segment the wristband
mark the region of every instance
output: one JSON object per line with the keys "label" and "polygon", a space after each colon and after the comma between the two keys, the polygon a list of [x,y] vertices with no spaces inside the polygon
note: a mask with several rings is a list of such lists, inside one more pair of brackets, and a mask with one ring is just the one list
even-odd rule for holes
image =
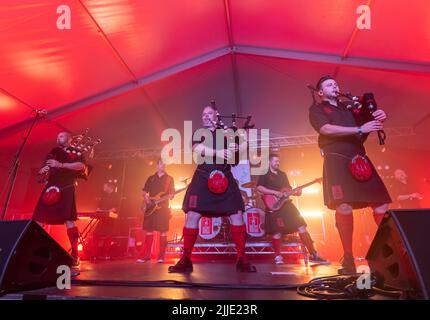
{"label": "wristband", "polygon": [[359,135],[363,135],[363,132],[361,127],[358,127],[358,133]]}

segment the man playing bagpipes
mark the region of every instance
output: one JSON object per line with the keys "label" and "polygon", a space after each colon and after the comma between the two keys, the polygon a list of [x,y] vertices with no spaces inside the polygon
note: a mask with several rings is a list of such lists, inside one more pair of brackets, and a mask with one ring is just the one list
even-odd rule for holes
{"label": "man playing bagpipes", "polygon": [[[237,155],[238,151],[225,146],[224,136],[222,141],[217,141],[217,108],[213,105],[204,108],[202,114],[203,127],[211,143],[207,142],[205,137],[197,141],[193,141],[193,151],[212,160],[198,165],[191,182],[186,192],[183,203],[183,210],[186,214],[186,219],[183,231],[184,247],[183,255],[177,264],[169,267],[169,272],[193,272],[193,265],[191,259],[192,251],[199,232],[198,225],[201,216],[214,217],[228,216],[230,220],[231,237],[236,246],[237,253],[236,270],[240,272],[255,272],[256,268],[246,259],[245,251],[246,229],[243,218],[244,204],[238,185],[231,171],[231,159]],[[238,144],[237,149],[242,149]]]}
{"label": "man playing bagpipes", "polygon": [[[338,97],[343,96],[340,92],[337,82],[330,76],[325,76],[318,81],[316,90],[322,102],[312,105],[309,110],[310,123],[319,134],[318,143],[324,157],[323,172],[323,180],[324,202],[329,209],[336,210],[335,218],[337,227],[341,240],[344,252],[342,267],[338,273],[355,273],[356,271],[352,249],[353,221],[353,209],[372,207],[375,220],[378,225],[392,200],[385,186],[367,155],[363,144],[371,132],[382,132],[383,124],[387,117],[383,110],[376,110],[376,104],[373,99],[373,94],[363,94],[363,100],[368,96],[368,102],[364,101],[362,106],[355,98],[352,103],[340,101]],[[353,107],[356,103],[359,107]]]}
{"label": "man playing bagpipes", "polygon": [[82,177],[87,168],[84,156],[69,146],[73,138],[69,132],[62,132],[58,134],[57,141],[58,146],[52,149],[46,158],[45,164],[39,171],[39,176],[44,176],[48,175],[45,186],[42,192],[33,214],[33,220],[43,224],[54,225],[66,224],[67,233],[71,246],[71,254],[73,258],[73,267],[78,267],[80,263],[78,252],[78,242],[79,236],[78,229],[75,223],[77,219],[76,201],[75,194],[76,181],[78,177]]}

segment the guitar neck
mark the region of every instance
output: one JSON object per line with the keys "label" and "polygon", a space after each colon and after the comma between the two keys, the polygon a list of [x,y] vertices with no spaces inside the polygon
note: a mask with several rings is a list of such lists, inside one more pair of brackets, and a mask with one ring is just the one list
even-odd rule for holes
{"label": "guitar neck", "polygon": [[[168,194],[155,201],[156,205],[157,204],[166,200],[170,198],[170,194]],[[177,190],[172,194],[175,195],[187,189],[187,187],[184,187],[184,188]]]}
{"label": "guitar neck", "polygon": [[316,179],[310,182],[295,188],[285,193],[284,192],[284,196],[289,196],[293,194],[297,191],[305,188],[309,186],[319,182],[319,179]]}

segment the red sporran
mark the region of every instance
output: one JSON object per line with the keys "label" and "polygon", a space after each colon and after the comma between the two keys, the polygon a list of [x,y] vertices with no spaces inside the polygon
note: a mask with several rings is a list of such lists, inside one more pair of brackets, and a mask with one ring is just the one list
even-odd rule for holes
{"label": "red sporran", "polygon": [[61,197],[61,191],[58,187],[54,186],[50,186],[52,187],[47,188],[44,193],[43,196],[43,202],[48,206],[57,204],[60,201]]}
{"label": "red sporran", "polygon": [[370,180],[372,176],[373,172],[372,167],[370,163],[366,158],[366,157],[360,155],[357,155],[350,161],[349,165],[349,169],[353,177],[357,180],[363,182]]}
{"label": "red sporran", "polygon": [[217,194],[221,194],[225,192],[227,190],[228,186],[228,180],[224,173],[221,171],[217,170],[213,170],[210,174],[208,180],[208,187],[211,192]]}

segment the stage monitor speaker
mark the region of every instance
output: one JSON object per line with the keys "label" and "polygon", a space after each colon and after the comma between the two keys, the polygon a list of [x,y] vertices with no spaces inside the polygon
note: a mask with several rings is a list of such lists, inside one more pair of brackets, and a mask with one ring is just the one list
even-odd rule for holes
{"label": "stage monitor speaker", "polygon": [[68,253],[35,222],[31,220],[17,220],[13,221],[0,221],[0,295],[12,292],[42,288],[56,285],[57,279],[60,275],[57,271],[58,266],[63,265],[71,266],[73,259]]}
{"label": "stage monitor speaker", "polygon": [[386,213],[379,227],[372,243],[366,257],[372,274],[380,276],[385,285],[403,291],[407,298],[429,299],[430,289],[430,209],[410,210],[393,210]]}

